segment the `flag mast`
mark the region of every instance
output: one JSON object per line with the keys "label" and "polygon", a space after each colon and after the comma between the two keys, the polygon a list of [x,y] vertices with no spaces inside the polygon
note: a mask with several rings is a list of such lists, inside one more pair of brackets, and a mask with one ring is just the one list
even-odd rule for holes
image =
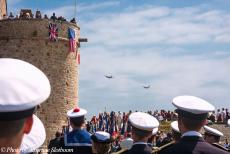
{"label": "flag mast", "polygon": [[76,21],[76,13],[77,9],[76,11],[77,0],[75,0],[75,4],[74,13],[74,17]]}

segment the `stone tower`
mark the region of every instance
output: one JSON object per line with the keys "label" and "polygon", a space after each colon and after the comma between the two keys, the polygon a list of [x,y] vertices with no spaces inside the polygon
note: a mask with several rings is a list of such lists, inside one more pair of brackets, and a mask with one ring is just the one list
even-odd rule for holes
{"label": "stone tower", "polygon": [[[80,28],[75,24],[67,22],[62,22],[54,21],[46,19],[14,19],[12,20],[8,19],[6,20],[0,20],[0,58],[7,57],[19,59],[26,61],[34,65],[42,70],[46,74],[50,81],[52,90],[51,89],[51,94],[48,100],[42,104],[37,114],[43,122],[46,128],[47,139],[45,144],[47,145],[50,139],[54,137],[56,131],[62,131],[62,126],[67,124],[66,112],[71,109],[78,105],[78,70],[79,66],[76,60],[76,52],[69,52],[69,48],[68,29],[70,27],[74,29],[77,33],[77,41],[79,37]],[[48,30],[49,23],[56,23],[59,29],[58,32],[58,41],[54,42],[49,40],[49,28]]]}
{"label": "stone tower", "polygon": [[3,17],[3,15],[7,15],[7,1],[5,0],[0,0],[0,19],[4,18]]}

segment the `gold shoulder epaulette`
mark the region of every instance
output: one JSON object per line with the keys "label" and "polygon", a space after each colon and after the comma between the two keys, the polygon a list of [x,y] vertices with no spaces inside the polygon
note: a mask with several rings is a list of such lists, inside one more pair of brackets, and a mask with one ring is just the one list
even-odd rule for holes
{"label": "gold shoulder epaulette", "polygon": [[153,147],[152,150],[152,154],[158,154],[156,153],[160,150],[159,147]]}
{"label": "gold shoulder epaulette", "polygon": [[160,147],[157,147],[153,148],[152,153],[152,154],[156,154],[160,151],[171,146],[175,144],[175,142],[173,141],[171,142],[166,144]]}
{"label": "gold shoulder epaulette", "polygon": [[171,142],[160,147],[159,146],[160,150],[161,150],[169,147],[175,144],[175,142],[173,141]]}
{"label": "gold shoulder epaulette", "polygon": [[112,153],[113,154],[122,154],[124,152],[128,151],[128,149],[120,149],[122,150]]}
{"label": "gold shoulder epaulette", "polygon": [[212,143],[212,145],[223,150],[228,151],[230,151],[228,149],[217,143]]}

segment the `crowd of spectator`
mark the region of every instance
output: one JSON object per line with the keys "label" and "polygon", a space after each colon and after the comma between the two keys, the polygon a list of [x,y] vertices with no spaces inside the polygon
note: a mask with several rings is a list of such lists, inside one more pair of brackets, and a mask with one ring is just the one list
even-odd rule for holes
{"label": "crowd of spectator", "polygon": [[[112,135],[117,132],[120,132],[120,134],[126,136],[127,132],[128,134],[130,130],[130,125],[128,121],[128,117],[132,112],[131,110],[128,112],[119,112],[121,111],[116,112],[112,111],[109,113],[107,112],[101,113],[100,112],[98,116],[94,115],[91,119],[92,120],[87,121],[87,127],[89,131],[93,133],[97,131],[104,131],[108,132]],[[148,111],[147,113],[153,116],[161,122],[162,121],[173,121],[177,119],[177,115],[175,112],[171,111],[159,110],[161,111],[156,110],[154,111]]]}
{"label": "crowd of spectator", "polygon": [[227,120],[230,119],[230,114],[227,108],[223,108],[221,109],[217,109],[217,112],[213,111],[215,112],[212,112],[208,118],[211,122],[216,123],[222,123],[227,124]]}
{"label": "crowd of spectator", "polygon": [[[110,133],[112,137],[113,135],[114,141],[112,144],[112,151],[114,152],[119,150],[121,141],[128,138],[131,138],[131,125],[129,121],[128,120],[129,115],[133,112],[131,110],[128,112],[119,112],[121,111],[116,112],[112,111],[109,113],[110,112],[99,113],[98,116],[94,115],[93,117],[88,120],[86,120],[86,130],[92,134],[93,134],[98,131],[104,131]],[[173,137],[172,132],[165,132],[161,130],[159,130],[155,136],[153,137],[155,138],[149,138],[148,142],[149,146],[154,147],[160,147],[169,143],[173,141]],[[149,111],[145,112],[156,118],[159,122],[163,122],[167,121],[169,122],[177,120],[178,116],[176,112],[168,110],[168,111],[162,109],[162,110]],[[228,109],[226,109],[222,108],[222,112],[221,113],[219,108],[216,115],[214,111],[208,118],[210,120],[214,123],[222,123],[226,122],[229,118],[229,114]],[[63,131],[64,132],[60,133],[57,132],[55,141],[59,139],[58,138],[64,134],[66,128],[67,127],[63,126]],[[228,143],[227,139],[225,144],[229,144]]]}
{"label": "crowd of spectator", "polygon": [[[64,18],[66,17],[60,16],[56,16],[56,15],[54,12],[50,18],[46,15],[48,14],[44,14],[43,18],[42,15],[41,11],[37,10],[35,13],[35,15],[33,14],[31,10],[27,9],[22,9],[24,10],[21,10],[19,15],[14,16],[12,12],[11,11],[8,17],[5,13],[3,16],[3,20],[11,19],[9,20],[18,19],[43,19],[41,18],[46,19],[50,19],[56,21],[68,21]],[[76,20],[77,19],[73,18],[69,21],[72,23],[76,24]]]}

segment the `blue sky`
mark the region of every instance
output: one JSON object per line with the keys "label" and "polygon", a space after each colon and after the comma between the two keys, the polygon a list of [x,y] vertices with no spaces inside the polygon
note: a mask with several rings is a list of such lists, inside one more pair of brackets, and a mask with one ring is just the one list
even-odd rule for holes
{"label": "blue sky", "polygon": [[[218,108],[223,107],[229,107],[230,101],[230,0],[140,0],[136,1],[132,0],[77,0],[77,20],[78,24],[81,28],[81,37],[87,37],[89,42],[81,45],[81,53],[80,78],[79,90],[80,106],[87,109],[90,116],[104,110],[105,106],[108,111],[114,110],[117,111],[140,110],[144,111],[164,108],[167,109],[175,109],[171,104],[172,98],[178,95],[194,95],[208,100]],[[38,9],[50,16],[52,12],[56,12],[57,16],[64,16],[70,20],[74,15],[74,0],[9,0],[9,9],[15,14],[19,12],[20,8],[31,8],[34,10]],[[103,74],[111,74],[115,77],[111,79],[105,78]],[[150,84],[151,88],[145,90],[142,86],[146,84]]]}

